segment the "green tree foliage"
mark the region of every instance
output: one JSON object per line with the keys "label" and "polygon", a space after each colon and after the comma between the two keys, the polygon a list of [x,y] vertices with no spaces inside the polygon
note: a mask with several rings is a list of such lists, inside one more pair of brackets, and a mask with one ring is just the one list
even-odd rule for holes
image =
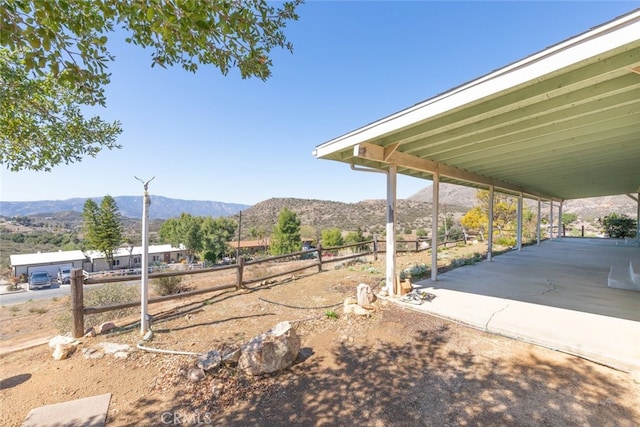
{"label": "green tree foliage", "polygon": [[271,254],[278,255],[292,253],[301,250],[300,221],[296,213],[285,207],[278,215],[278,220],[276,225],[273,230],[271,239],[270,250]]}
{"label": "green tree foliage", "polygon": [[562,224],[567,225],[568,225],[574,222],[578,219],[577,214],[573,213],[563,213],[562,216]]}
{"label": "green tree foliage", "polygon": [[322,231],[322,246],[326,248],[331,247],[340,246],[344,245],[344,241],[341,230],[336,227],[332,227]]}
{"label": "green tree foliage", "polygon": [[113,197],[106,195],[101,202],[100,207],[91,199],[87,199],[84,205],[83,212],[83,225],[85,241],[91,249],[97,250],[103,253],[109,265],[113,266],[114,253],[120,246],[123,241],[123,226],[121,222],[121,215],[118,207]]}
{"label": "green tree foliage", "polygon": [[416,235],[418,238],[422,237],[426,237],[428,235],[427,231],[423,228],[418,228],[416,231]]}
{"label": "green tree foliage", "polygon": [[111,79],[107,67],[115,58],[107,48],[108,37],[119,27],[127,42],[135,44],[151,52],[151,66],[180,66],[194,73],[200,65],[214,65],[225,75],[233,68],[237,68],[243,78],[257,77],[265,81],[271,74],[272,61],[269,56],[274,48],[292,49],[283,32],[287,22],[298,18],[295,10],[302,0],[286,1],[278,9],[266,0],[240,0],[231,2],[167,1],[146,2],[113,0],[37,1],[4,0],[0,9],[0,91],[3,95],[0,126],[0,161],[12,170],[30,169],[47,170],[60,163],[76,162],[84,155],[94,155],[102,148],[118,148],[114,141],[121,131],[119,123],[107,124],[95,117],[87,120],[82,117],[79,106],[106,105],[105,88]]}
{"label": "green tree foliage", "polygon": [[215,262],[230,252],[229,243],[233,240],[235,231],[237,227],[237,223],[232,219],[221,217],[215,219],[211,217],[207,217],[202,220],[201,227],[201,233],[203,240],[203,250],[210,255],[204,259]]}
{"label": "green tree foliage", "polygon": [[602,226],[606,235],[611,238],[616,238],[635,237],[637,232],[637,221],[625,214],[612,213],[602,218],[598,219],[598,223]]}
{"label": "green tree foliage", "polygon": [[[344,244],[354,244],[366,241],[367,240],[363,233],[362,227],[358,227],[356,231],[352,231],[348,232],[344,239]],[[363,251],[367,249],[366,244],[361,246],[357,246],[353,248],[353,252],[359,252]]]}
{"label": "green tree foliage", "polygon": [[27,169],[39,171],[50,171],[52,167],[61,163],[67,164],[79,161],[85,156],[95,157],[102,148],[121,148],[116,143],[116,137],[121,131],[120,122],[107,123],[98,117],[85,118],[78,107],[83,103],[82,97],[67,83],[60,81],[51,75],[29,77],[24,62],[16,58],[16,54],[0,47],[0,133],[3,137],[0,141],[0,162],[12,171]]}
{"label": "green tree foliage", "polygon": [[158,236],[161,242],[168,243],[175,247],[179,247],[183,244],[186,250],[189,262],[192,262],[194,258],[203,248],[203,241],[201,233],[201,225],[202,219],[187,213],[182,213],[179,218],[170,218],[162,224],[158,232]]}
{"label": "green tree foliage", "polygon": [[204,252],[203,257],[211,262],[215,262],[229,252],[228,243],[233,239],[237,224],[234,220],[222,217],[217,218],[207,217],[197,217],[187,213],[183,213],[177,218],[171,218],[163,222],[159,230],[158,235],[161,242],[168,243],[175,247],[184,245],[190,262],[201,253]]}

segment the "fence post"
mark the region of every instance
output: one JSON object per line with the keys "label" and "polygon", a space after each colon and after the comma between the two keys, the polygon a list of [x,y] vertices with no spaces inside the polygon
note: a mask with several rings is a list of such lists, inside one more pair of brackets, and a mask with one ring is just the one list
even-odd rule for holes
{"label": "fence post", "polygon": [[245,257],[244,256],[240,256],[236,259],[238,260],[237,267],[237,277],[236,290],[242,288],[243,286],[243,273],[245,261]]}
{"label": "fence post", "polygon": [[377,237],[378,236],[374,235],[373,242],[373,246],[374,260],[378,261],[378,244]]}
{"label": "fence post", "polygon": [[84,334],[84,315],[83,308],[84,310],[83,299],[83,273],[82,269],[72,269],[70,280],[71,292],[71,297],[73,328],[73,338],[81,338]]}
{"label": "fence post", "polygon": [[322,246],[320,243],[317,247],[318,265],[318,272],[321,272],[322,270]]}
{"label": "fence post", "polygon": [[584,232],[585,228],[583,224],[581,227],[581,237],[584,237]]}
{"label": "fence post", "polygon": [[466,231],[463,232],[463,236],[465,247],[468,243],[468,236]]}

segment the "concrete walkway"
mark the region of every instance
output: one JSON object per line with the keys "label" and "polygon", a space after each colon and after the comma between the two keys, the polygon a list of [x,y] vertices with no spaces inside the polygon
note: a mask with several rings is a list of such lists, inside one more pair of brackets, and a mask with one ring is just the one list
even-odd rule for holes
{"label": "concrete walkway", "polygon": [[545,242],[495,257],[492,262],[485,261],[453,270],[438,276],[438,281],[425,280],[414,284],[415,288],[434,294],[435,298],[420,305],[398,302],[418,310],[454,320],[488,332],[500,334],[576,355],[628,372],[640,373],[640,291],[608,288],[608,278],[611,270],[628,269],[630,261],[637,270],[640,266],[640,248],[616,240],[563,238]]}

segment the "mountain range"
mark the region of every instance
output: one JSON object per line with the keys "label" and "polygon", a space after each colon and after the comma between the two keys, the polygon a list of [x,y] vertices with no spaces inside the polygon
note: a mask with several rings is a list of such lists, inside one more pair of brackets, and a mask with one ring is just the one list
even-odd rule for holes
{"label": "mountain range", "polygon": [[[385,224],[386,200],[368,200],[352,203],[310,199],[282,198],[271,198],[252,206],[248,205],[213,201],[184,200],[151,195],[150,219],[166,219],[178,216],[184,212],[197,216],[233,216],[239,219],[239,212],[246,226],[256,226],[276,223],[279,212],[285,207],[296,212],[300,218],[302,224],[312,224],[316,227],[329,226],[340,226],[344,229],[354,229],[361,225]],[[636,217],[637,207],[636,201],[624,195],[566,201],[563,206],[563,212],[571,212],[586,220],[593,220],[613,212],[626,214],[632,217]],[[65,212],[82,212],[86,198],[71,198],[73,199],[18,202],[10,202],[0,201],[0,215],[6,217],[35,215],[42,216],[58,214]],[[406,199],[397,200],[397,220],[399,225],[410,223],[414,226],[429,226],[432,197],[432,186],[427,186]],[[474,188],[442,183],[439,190],[441,212],[464,213],[476,204]],[[142,196],[116,196],[114,198],[123,217],[136,219],[142,216]],[[535,202],[529,201],[529,209],[533,209]],[[99,204],[102,198],[92,199]]]}
{"label": "mountain range", "polygon": [[[174,199],[161,196],[151,195],[151,205],[149,209],[149,219],[166,219],[179,216],[184,212],[197,216],[211,216],[216,217],[233,215],[249,207],[249,205],[229,203],[214,201],[206,201]],[[17,202],[10,202],[0,201],[0,215],[7,217],[50,214],[62,212],[82,212],[85,203],[88,198],[71,198],[73,199]],[[123,217],[142,218],[143,196],[115,196],[114,199]],[[91,198],[99,205],[103,197]]]}

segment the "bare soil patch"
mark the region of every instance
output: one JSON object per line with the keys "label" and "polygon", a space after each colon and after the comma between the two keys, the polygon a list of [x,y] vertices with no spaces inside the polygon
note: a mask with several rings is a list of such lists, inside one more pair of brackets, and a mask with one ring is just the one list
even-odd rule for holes
{"label": "bare soil patch", "polygon": [[[141,336],[135,322],[110,334],[84,339],[68,360],[54,361],[47,345],[2,355],[0,359],[2,383],[0,425],[20,426],[31,408],[106,393],[113,393],[107,421],[109,426],[206,425],[298,425],[313,426],[336,425],[406,426],[425,425],[594,425],[635,426],[640,418],[640,391],[629,375],[572,356],[468,328],[448,321],[407,310],[381,299],[370,317],[343,316],[341,306],[345,297],[354,295],[358,283],[369,283],[377,292],[384,276],[383,260],[293,277],[247,290],[219,292],[164,306],[152,305],[154,337],[148,345],[157,349],[202,352],[240,345],[283,320],[294,321],[303,343],[299,358],[290,369],[271,375],[249,377],[229,366],[210,373],[200,382],[191,382],[184,373],[195,363],[192,356],[161,354],[134,349]],[[19,309],[1,308],[3,347],[54,334],[53,319],[68,307],[68,300],[26,303]],[[85,358],[81,351],[104,341],[129,344],[133,349],[124,360],[108,355],[98,359]],[[400,267],[427,260],[427,253],[399,257]],[[196,287],[208,278],[192,276]],[[337,320],[327,316],[327,311],[336,310]]]}

